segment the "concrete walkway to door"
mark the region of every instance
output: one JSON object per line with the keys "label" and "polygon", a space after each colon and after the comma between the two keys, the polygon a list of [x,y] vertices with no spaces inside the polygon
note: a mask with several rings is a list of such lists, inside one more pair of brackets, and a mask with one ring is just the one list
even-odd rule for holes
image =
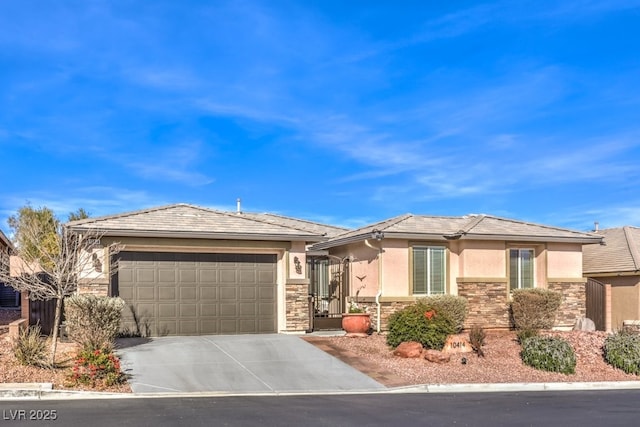
{"label": "concrete walkway to door", "polygon": [[134,393],[222,392],[227,393],[271,393],[369,391],[384,390],[384,386],[371,378],[296,336],[275,334],[262,335],[165,337],[146,339],[134,338],[118,340],[118,353],[121,357],[123,370],[131,376],[129,382]]}

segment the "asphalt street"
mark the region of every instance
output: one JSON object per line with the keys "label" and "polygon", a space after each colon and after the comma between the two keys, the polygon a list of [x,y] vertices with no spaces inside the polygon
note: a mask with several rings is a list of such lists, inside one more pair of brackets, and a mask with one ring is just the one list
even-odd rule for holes
{"label": "asphalt street", "polygon": [[179,425],[200,426],[333,426],[401,426],[405,425],[436,426],[572,426],[638,426],[640,390],[613,391],[488,393],[430,394],[339,394],[327,395],[155,398],[49,401],[0,401],[0,409],[3,425],[74,426],[175,426]]}

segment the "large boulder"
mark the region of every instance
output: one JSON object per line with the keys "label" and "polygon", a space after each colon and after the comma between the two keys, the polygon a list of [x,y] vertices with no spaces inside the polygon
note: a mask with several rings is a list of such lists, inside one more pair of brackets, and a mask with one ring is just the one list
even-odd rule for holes
{"label": "large boulder", "polygon": [[591,319],[584,317],[582,317],[577,320],[575,325],[573,329],[577,331],[595,331],[596,329],[595,324]]}
{"label": "large boulder", "polygon": [[430,362],[442,364],[443,363],[449,363],[451,355],[437,350],[428,349],[423,352],[424,358]]}
{"label": "large boulder", "polygon": [[393,354],[396,356],[404,358],[418,358],[422,355],[423,348],[422,344],[414,341],[409,342],[404,342],[399,345],[396,349]]}

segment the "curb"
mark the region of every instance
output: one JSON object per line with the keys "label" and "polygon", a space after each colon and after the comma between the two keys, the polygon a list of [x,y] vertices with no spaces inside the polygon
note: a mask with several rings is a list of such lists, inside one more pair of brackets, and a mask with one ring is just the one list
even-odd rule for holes
{"label": "curb", "polygon": [[543,392],[548,391],[595,391],[618,390],[640,390],[640,381],[625,381],[621,382],[590,382],[550,383],[501,383],[479,384],[428,384],[413,386],[391,388],[384,390],[363,390],[311,392],[252,392],[244,393],[222,392],[193,392],[171,393],[116,393],[66,390],[54,390],[51,383],[8,383],[0,384],[0,399],[5,400],[79,400],[120,399],[202,397],[280,396],[344,395],[367,394],[422,394],[467,393]]}

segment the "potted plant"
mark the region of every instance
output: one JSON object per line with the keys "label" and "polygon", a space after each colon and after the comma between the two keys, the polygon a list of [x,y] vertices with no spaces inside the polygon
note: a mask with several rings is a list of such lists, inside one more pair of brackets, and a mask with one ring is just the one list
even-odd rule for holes
{"label": "potted plant", "polygon": [[354,337],[363,336],[367,336],[371,326],[371,319],[366,307],[359,304],[357,302],[351,301],[349,304],[347,313],[343,313],[342,320],[342,328],[346,331],[346,335]]}

